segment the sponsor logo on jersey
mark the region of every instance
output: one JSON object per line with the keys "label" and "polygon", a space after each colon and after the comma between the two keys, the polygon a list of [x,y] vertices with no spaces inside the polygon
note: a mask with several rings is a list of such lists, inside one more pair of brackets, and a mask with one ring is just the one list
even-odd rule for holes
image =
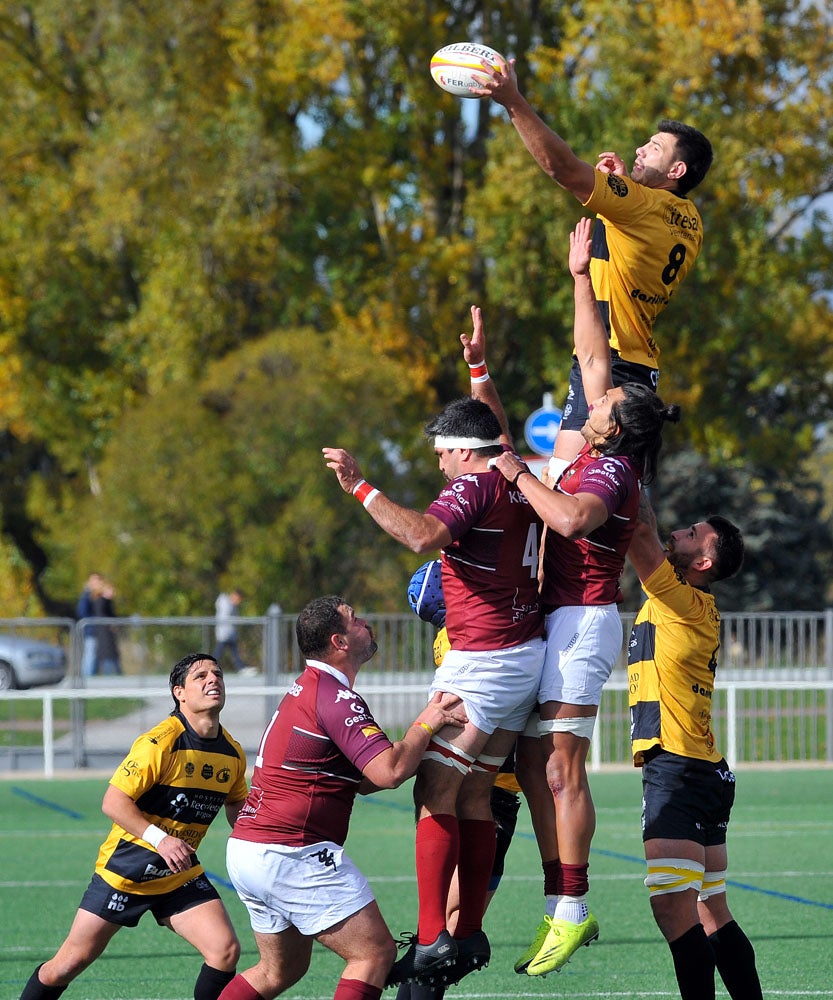
{"label": "sponsor logo on jersey", "polygon": [[216,777],[216,781],[221,784],[229,783],[231,774],[230,768],[224,767],[217,772]]}
{"label": "sponsor logo on jersey", "polygon": [[648,305],[656,305],[667,306],[670,301],[670,296],[666,296],[661,294],[654,294],[645,292],[638,288],[631,290],[630,294],[632,298]]}
{"label": "sponsor logo on jersey", "polygon": [[699,217],[681,210],[681,206],[684,207],[685,203],[680,204],[673,202],[666,206],[663,215],[663,221],[670,228],[682,232],[682,234],[699,232],[700,225],[700,221]]}
{"label": "sponsor logo on jersey", "polygon": [[380,734],[383,731],[377,726],[367,726],[362,729],[362,734],[367,738]]}
{"label": "sponsor logo on jersey", "polygon": [[187,777],[192,777],[195,772],[195,766],[192,761],[188,761],[185,766],[185,773]]}
{"label": "sponsor logo on jersey", "polygon": [[303,690],[303,686],[296,681],[288,690],[287,694],[295,697],[299,697]]}
{"label": "sponsor logo on jersey", "polygon": [[160,868],[153,864],[148,864],[139,880],[143,882],[152,880],[153,879],[166,877],[172,875],[173,873],[170,868],[166,867]]}
{"label": "sponsor logo on jersey", "polygon": [[355,696],[353,692],[347,689],[340,689],[337,693],[335,701],[336,705],[341,701],[345,700],[349,700]]}
{"label": "sponsor logo on jersey", "polygon": [[628,195],[628,186],[624,179],[615,174],[607,174],[607,184],[611,191],[616,197],[623,198]]}
{"label": "sponsor logo on jersey", "polygon": [[201,771],[201,775],[204,779],[208,780],[213,776],[214,770],[213,766],[209,763],[204,763]]}
{"label": "sponsor logo on jersey", "polygon": [[174,819],[188,808],[190,804],[188,797],[183,793],[179,793],[170,801],[171,811],[170,818]]}

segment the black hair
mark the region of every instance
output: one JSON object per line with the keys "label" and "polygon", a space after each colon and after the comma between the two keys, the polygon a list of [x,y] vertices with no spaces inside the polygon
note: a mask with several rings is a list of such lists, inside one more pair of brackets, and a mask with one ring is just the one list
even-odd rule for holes
{"label": "black hair", "polygon": [[[185,680],[191,668],[195,663],[206,660],[210,661],[216,665],[218,661],[212,655],[200,652],[188,654],[175,663],[169,675],[169,686],[173,697],[173,690],[175,686],[184,686]],[[174,711],[179,710],[179,703],[174,695]]]}
{"label": "black hair", "polygon": [[349,604],[342,596],[329,595],[313,599],[303,608],[296,621],[296,637],[300,651],[306,657],[319,658],[328,651],[331,635],[346,633],[344,616],[341,609]]}
{"label": "black hair", "polygon": [[670,119],[662,119],[657,126],[657,131],[675,136],[677,158],[686,164],[686,172],[677,182],[677,192],[683,196],[700,184],[705,177],[713,161],[713,149],[711,143],[704,134],[692,126]]}
{"label": "black hair", "polygon": [[[442,436],[476,438],[490,440],[500,438],[502,433],[500,422],[487,404],[469,397],[464,397],[451,402],[425,426],[425,433],[429,436]],[[473,449],[476,455],[488,456],[499,455],[503,450],[502,445],[497,445]]]}
{"label": "black hair", "polygon": [[726,579],[735,575],[740,569],[743,563],[745,547],[743,537],[739,528],[726,518],[719,515],[713,515],[705,519],[717,534],[713,564],[710,579],[715,581]]}
{"label": "black hair", "polygon": [[622,455],[631,459],[641,467],[643,484],[648,485],[655,480],[659,453],[662,446],[662,429],[665,421],[677,423],[680,418],[680,407],[675,404],[666,405],[654,391],[639,383],[626,383],[621,386],[626,398],[612,405],[611,412],[618,429],[595,447],[602,455]]}

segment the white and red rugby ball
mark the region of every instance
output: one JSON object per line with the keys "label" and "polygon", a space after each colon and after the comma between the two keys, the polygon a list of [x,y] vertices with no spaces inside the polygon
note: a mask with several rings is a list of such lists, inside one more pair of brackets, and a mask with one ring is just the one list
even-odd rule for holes
{"label": "white and red rugby ball", "polygon": [[430,67],[431,76],[440,88],[453,95],[466,98],[476,98],[480,96],[469,92],[474,88],[482,87],[482,78],[484,71],[481,61],[485,61],[495,67],[505,63],[504,57],[491,47],[475,42],[464,41],[450,44],[439,49],[431,58]]}

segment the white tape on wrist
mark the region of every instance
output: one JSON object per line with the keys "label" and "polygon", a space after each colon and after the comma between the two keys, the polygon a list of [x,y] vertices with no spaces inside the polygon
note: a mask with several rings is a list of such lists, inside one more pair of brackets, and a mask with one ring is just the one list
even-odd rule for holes
{"label": "white tape on wrist", "polygon": [[153,824],[150,824],[143,833],[141,839],[150,844],[155,848],[158,849],[160,843],[167,835],[165,831]]}

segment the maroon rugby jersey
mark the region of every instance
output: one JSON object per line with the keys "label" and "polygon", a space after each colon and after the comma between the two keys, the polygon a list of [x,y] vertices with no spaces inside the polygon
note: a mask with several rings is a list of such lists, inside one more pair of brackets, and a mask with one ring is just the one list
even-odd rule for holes
{"label": "maroon rugby jersey", "polygon": [[447,525],[453,540],[442,552],[442,583],[447,612],[446,625],[451,648],[472,651],[504,649],[527,642],[542,635],[543,629],[538,590],[538,563],[542,521],[518,487],[511,485],[498,470],[491,470],[481,473],[469,473],[450,481],[427,511]]}
{"label": "maroon rugby jersey", "polygon": [[366,702],[350,688],[342,674],[317,661],[311,661],[282,700],[265,731],[258,749],[249,795],[235,823],[232,837],[248,841],[300,846],[329,840],[342,845],[346,839],[351,812],[362,776],[362,767],[393,744],[374,721]]}
{"label": "maroon rugby jersey", "polygon": [[639,506],[640,471],[631,460],[623,456],[592,457],[590,445],[586,444],[576,459],[564,472],[555,488],[566,494],[591,493],[603,500],[609,515],[607,521],[584,538],[570,541],[551,529],[547,531],[545,545],[542,602],[546,613],[564,606],[602,605],[621,602],[623,598],[619,584],[627,552],[636,524]]}

